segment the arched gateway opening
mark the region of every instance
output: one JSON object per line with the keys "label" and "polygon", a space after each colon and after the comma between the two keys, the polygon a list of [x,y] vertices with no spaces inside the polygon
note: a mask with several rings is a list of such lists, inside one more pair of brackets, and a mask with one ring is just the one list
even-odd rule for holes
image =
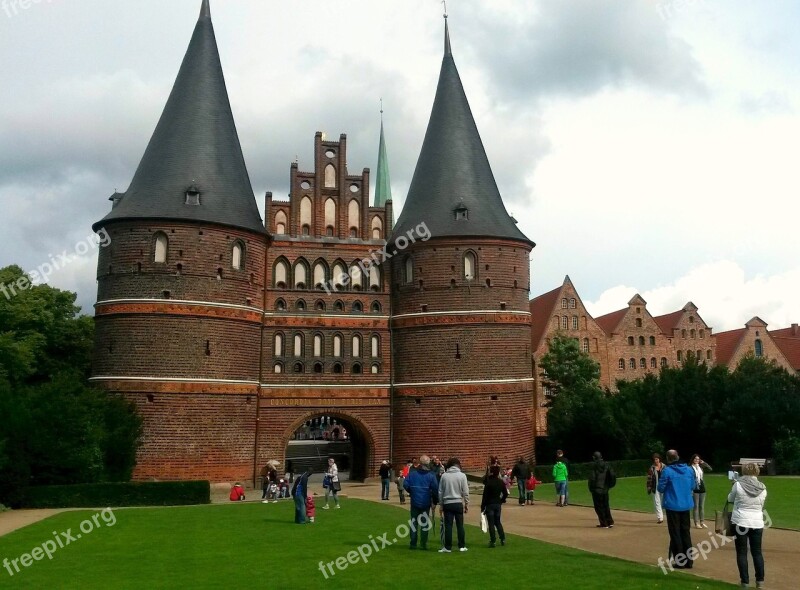
{"label": "arched gateway opening", "polygon": [[309,416],[292,425],[288,432],[285,455],[287,469],[296,474],[300,473],[310,466],[316,475],[327,470],[327,459],[332,456],[337,463],[340,479],[344,481],[353,480],[362,481],[367,477],[369,463],[373,454],[374,444],[367,429],[356,420],[351,417],[334,412],[325,412]]}

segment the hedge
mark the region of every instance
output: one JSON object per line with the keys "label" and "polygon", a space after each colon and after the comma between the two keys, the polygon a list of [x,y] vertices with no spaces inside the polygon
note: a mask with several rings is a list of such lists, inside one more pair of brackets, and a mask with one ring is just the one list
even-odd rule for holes
{"label": "hedge", "polygon": [[22,508],[63,508],[145,506],[169,506],[203,504],[210,504],[210,483],[206,481],[173,481],[168,482],[143,482],[101,483],[29,487],[22,498]]}
{"label": "hedge", "polygon": [[[618,478],[619,477],[629,477],[646,475],[647,471],[652,464],[652,460],[622,460],[620,461],[608,461]],[[593,467],[593,462],[579,463],[569,462],[569,468],[568,478],[570,481],[577,480],[586,480]],[[552,470],[554,465],[535,465],[534,472],[538,479],[545,483],[552,483],[553,479]]]}

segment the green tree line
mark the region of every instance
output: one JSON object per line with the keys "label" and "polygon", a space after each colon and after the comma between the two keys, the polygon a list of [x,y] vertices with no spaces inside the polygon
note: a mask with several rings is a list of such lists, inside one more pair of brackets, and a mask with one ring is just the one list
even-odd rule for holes
{"label": "green tree line", "polygon": [[[40,284],[7,296],[0,295],[0,502],[16,505],[29,486],[128,480],[135,464],[135,453],[141,433],[141,421],[130,403],[118,397],[111,396],[89,385],[94,331],[94,319],[80,313],[75,294]],[[27,275],[17,265],[0,269],[0,284],[14,284]]]}
{"label": "green tree line", "polygon": [[699,453],[713,465],[717,462],[722,468],[741,457],[774,458],[779,471],[786,473],[800,473],[800,377],[763,358],[745,357],[732,372],[722,366],[710,367],[691,357],[679,367],[668,367],[635,381],[618,381],[616,394],[599,386],[599,366],[588,354],[581,351],[577,340],[559,333],[551,341],[549,352],[542,357],[540,364],[544,384],[549,387],[552,394],[548,415],[548,447],[568,449],[571,460],[578,461],[599,449],[609,459],[649,458],[653,452],[663,453],[667,448],[676,448],[686,460],[692,453]]}

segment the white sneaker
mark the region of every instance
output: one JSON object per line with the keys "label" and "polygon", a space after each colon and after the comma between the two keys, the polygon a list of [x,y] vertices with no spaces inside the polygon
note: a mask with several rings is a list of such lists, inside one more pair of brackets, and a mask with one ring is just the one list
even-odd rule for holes
{"label": "white sneaker", "polygon": [[468,548],[466,547],[462,547],[458,550],[461,552],[467,552],[468,550]]}
{"label": "white sneaker", "polygon": [[451,550],[444,548],[442,548],[437,552],[442,553],[451,553]]}
{"label": "white sneaker", "polygon": [[326,510],[329,509],[329,506],[327,505],[323,506],[322,508]]}
{"label": "white sneaker", "polygon": [[269,502],[269,500],[262,500],[261,503],[268,504]]}
{"label": "white sneaker", "polygon": [[340,505],[337,504],[335,507],[336,509],[340,509]]}
{"label": "white sneaker", "polygon": [[702,528],[706,528],[707,530],[708,526],[705,523],[701,523]]}

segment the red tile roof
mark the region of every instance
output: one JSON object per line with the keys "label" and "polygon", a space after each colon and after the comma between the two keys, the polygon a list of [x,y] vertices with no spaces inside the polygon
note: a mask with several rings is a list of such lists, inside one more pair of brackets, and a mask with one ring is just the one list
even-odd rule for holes
{"label": "red tile roof", "polygon": [[684,313],[683,309],[671,313],[659,316],[653,317],[654,320],[662,332],[668,336],[672,336],[673,330],[677,325]]}
{"label": "red tile roof", "polygon": [[795,371],[800,371],[800,336],[789,337],[775,336],[775,333],[770,332],[772,339],[787,359]]}
{"label": "red tile roof", "polygon": [[595,322],[601,327],[606,334],[611,335],[619,324],[626,313],[630,309],[626,307],[620,310],[595,318]]}
{"label": "red tile roof", "polygon": [[792,326],[787,328],[775,330],[770,330],[769,332],[771,336],[783,337],[800,339],[800,328],[796,323]]}
{"label": "red tile roof", "polygon": [[716,354],[717,364],[722,365],[728,365],[733,356],[747,329],[744,328],[728,331],[716,334]]}
{"label": "red tile roof", "polygon": [[536,351],[541,343],[543,337],[547,330],[548,323],[553,314],[553,311],[558,301],[560,292],[562,291],[563,285],[555,289],[530,300],[529,307],[532,318],[532,351]]}

